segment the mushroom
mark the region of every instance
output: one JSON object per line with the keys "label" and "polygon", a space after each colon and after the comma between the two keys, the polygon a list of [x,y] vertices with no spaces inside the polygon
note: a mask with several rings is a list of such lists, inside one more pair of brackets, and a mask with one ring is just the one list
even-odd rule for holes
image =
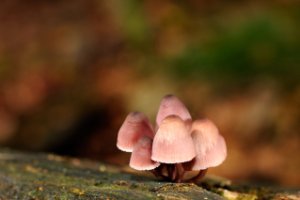
{"label": "mushroom", "polygon": [[184,164],[185,169],[192,170],[204,170],[210,167],[214,167],[221,164],[225,159],[227,155],[226,144],[224,138],[220,135],[218,130],[214,123],[207,119],[203,119],[201,120],[197,120],[193,122],[192,127],[192,136],[197,154],[194,160],[188,163]]}
{"label": "mushroom", "polygon": [[148,119],[143,113],[137,112],[133,112],[129,114],[128,114],[120,129],[119,129],[117,141],[117,147],[121,150],[127,152],[132,152],[134,147],[134,146],[142,136],[147,136],[151,138],[153,138],[154,134],[152,127]]}
{"label": "mushroom", "polygon": [[159,166],[161,164],[160,163],[152,161],[151,158],[152,143],[152,139],[146,136],[144,136],[139,139],[132,152],[129,165],[134,169],[139,170],[151,170]]}
{"label": "mushroom", "polygon": [[189,112],[185,106],[176,96],[172,95],[167,95],[162,99],[157,115],[156,120],[157,126],[160,126],[161,122],[168,116],[173,115],[179,116],[182,120],[191,120],[191,116]]}
{"label": "mushroom", "polygon": [[[225,159],[227,154],[225,139],[220,135],[218,130],[214,123],[207,119],[197,120],[193,122],[190,114],[182,102],[176,97],[172,95],[167,95],[162,100],[160,104],[156,119],[156,135],[147,117],[143,114],[139,112],[130,113],[126,118],[119,131],[117,141],[117,147],[123,151],[132,152],[129,165],[134,169],[139,170],[151,170],[157,177],[161,177],[168,180],[179,182],[183,181],[196,182],[205,175],[207,168],[216,166],[222,163]],[[191,170],[197,170],[200,172],[195,176],[187,180],[184,176],[185,172]]]}
{"label": "mushroom", "polygon": [[163,119],[155,135],[153,140],[152,155],[151,159],[158,162],[171,164],[178,163],[186,162],[192,160],[196,155],[196,153],[191,135],[185,123],[179,116],[171,115]]}

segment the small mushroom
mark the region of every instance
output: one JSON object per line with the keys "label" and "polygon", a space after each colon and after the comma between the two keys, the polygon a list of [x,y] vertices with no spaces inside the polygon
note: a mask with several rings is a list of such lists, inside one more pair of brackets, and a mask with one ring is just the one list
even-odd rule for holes
{"label": "small mushroom", "polygon": [[[190,114],[182,102],[176,97],[172,95],[168,95],[163,98],[160,104],[159,110],[156,119],[156,135],[148,119],[144,114],[137,112],[130,113],[126,118],[119,131],[117,141],[117,147],[123,151],[132,152],[129,165],[134,169],[139,170],[150,170],[156,176],[170,181],[181,182],[196,182],[204,176],[208,168],[216,166],[220,164],[225,160],[227,153],[226,144],[224,138],[220,135],[218,130],[214,123],[207,119],[197,120],[193,122]],[[199,170],[196,176],[187,178],[184,173],[190,170]]]}
{"label": "small mushroom", "polygon": [[214,123],[209,120],[205,119],[203,120],[197,120],[193,122],[192,127],[192,136],[197,154],[194,160],[188,163],[184,164],[185,169],[192,170],[202,170],[219,165],[226,159],[227,153],[226,144],[224,138],[220,135],[218,130]]}
{"label": "small mushroom", "polygon": [[163,119],[153,140],[152,155],[152,160],[162,163],[166,163],[170,164],[186,162],[191,160],[197,155],[195,150],[193,141],[188,128],[184,121],[180,117],[172,115]]}
{"label": "small mushroom", "polygon": [[185,106],[176,96],[172,95],[166,95],[162,100],[157,114],[156,121],[158,127],[164,119],[168,116],[173,115],[179,116],[182,120],[190,120],[191,118],[191,116],[189,112]]}
{"label": "small mushroom", "polygon": [[159,166],[160,164],[151,160],[152,142],[152,141],[153,140],[146,136],[144,136],[139,139],[132,152],[129,165],[134,169],[139,170],[151,170]]}
{"label": "small mushroom", "polygon": [[147,136],[151,138],[153,138],[154,134],[152,127],[148,119],[143,113],[137,112],[131,112],[126,118],[120,129],[119,129],[117,141],[117,147],[121,150],[127,152],[132,152],[134,147],[134,146],[142,136]]}

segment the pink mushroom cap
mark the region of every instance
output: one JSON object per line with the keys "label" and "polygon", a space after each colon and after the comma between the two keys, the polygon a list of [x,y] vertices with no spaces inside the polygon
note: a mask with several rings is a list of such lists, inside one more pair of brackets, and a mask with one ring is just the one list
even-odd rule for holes
{"label": "pink mushroom cap", "polygon": [[152,142],[152,141],[149,137],[145,136],[144,136],[139,139],[132,152],[129,165],[134,169],[139,170],[151,170],[159,166],[161,164],[157,162],[151,160]]}
{"label": "pink mushroom cap", "polygon": [[193,122],[192,127],[192,136],[197,154],[194,160],[189,163],[185,163],[185,168],[191,170],[201,170],[220,165],[225,159],[227,155],[227,151],[226,144],[224,138],[220,135],[218,130],[214,123],[209,120],[206,119],[202,120],[197,120]]}
{"label": "pink mushroom cap", "polygon": [[117,143],[117,147],[121,150],[127,152],[132,152],[135,145],[142,136],[147,136],[153,139],[154,135],[153,129],[148,119],[143,113],[137,112],[131,112],[133,113],[129,113],[118,132]]}
{"label": "pink mushroom cap", "polygon": [[156,134],[153,139],[152,156],[152,160],[162,163],[179,163],[186,162],[192,160],[196,156],[196,152],[194,146],[194,145],[188,126],[179,116],[172,115],[165,118],[161,123]]}
{"label": "pink mushroom cap", "polygon": [[186,120],[191,119],[191,116],[189,112],[185,106],[176,96],[172,95],[166,95],[162,100],[157,114],[156,121],[157,125],[159,126],[164,119],[168,116],[173,115],[179,116],[182,120]]}

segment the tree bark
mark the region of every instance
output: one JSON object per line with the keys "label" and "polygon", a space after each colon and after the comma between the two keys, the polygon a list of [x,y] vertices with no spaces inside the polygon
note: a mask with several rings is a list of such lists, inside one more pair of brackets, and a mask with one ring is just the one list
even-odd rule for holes
{"label": "tree bark", "polygon": [[213,199],[213,200],[226,199],[300,199],[300,191],[296,189],[292,190],[245,185],[232,184],[229,180],[213,177],[208,177],[198,184],[188,183],[174,183],[162,181],[150,176],[125,172],[121,168],[100,163],[73,158],[68,158],[50,154],[38,153],[26,153],[4,149],[0,149],[0,200],[5,199],[91,199],[192,199]]}

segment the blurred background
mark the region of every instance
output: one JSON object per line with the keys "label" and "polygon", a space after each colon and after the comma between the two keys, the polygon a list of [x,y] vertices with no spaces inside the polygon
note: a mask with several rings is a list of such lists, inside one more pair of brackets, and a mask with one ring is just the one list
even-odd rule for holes
{"label": "blurred background", "polygon": [[236,180],[258,181],[262,183],[271,183],[289,186],[300,186],[300,39],[299,22],[300,6],[298,1],[288,0],[263,1],[171,0],[160,1],[156,0],[111,0],[107,1],[87,0],[38,1],[5,0],[0,2],[0,146],[30,151],[45,151],[93,159],[126,166],[130,155],[117,150],[115,146],[117,132],[128,112],[137,110],[146,113],[153,122],[161,99],[166,94],[173,93],[186,103],[194,118],[207,117],[216,123],[226,139],[228,147],[228,157],[224,164],[214,169],[210,169],[209,173]]}

